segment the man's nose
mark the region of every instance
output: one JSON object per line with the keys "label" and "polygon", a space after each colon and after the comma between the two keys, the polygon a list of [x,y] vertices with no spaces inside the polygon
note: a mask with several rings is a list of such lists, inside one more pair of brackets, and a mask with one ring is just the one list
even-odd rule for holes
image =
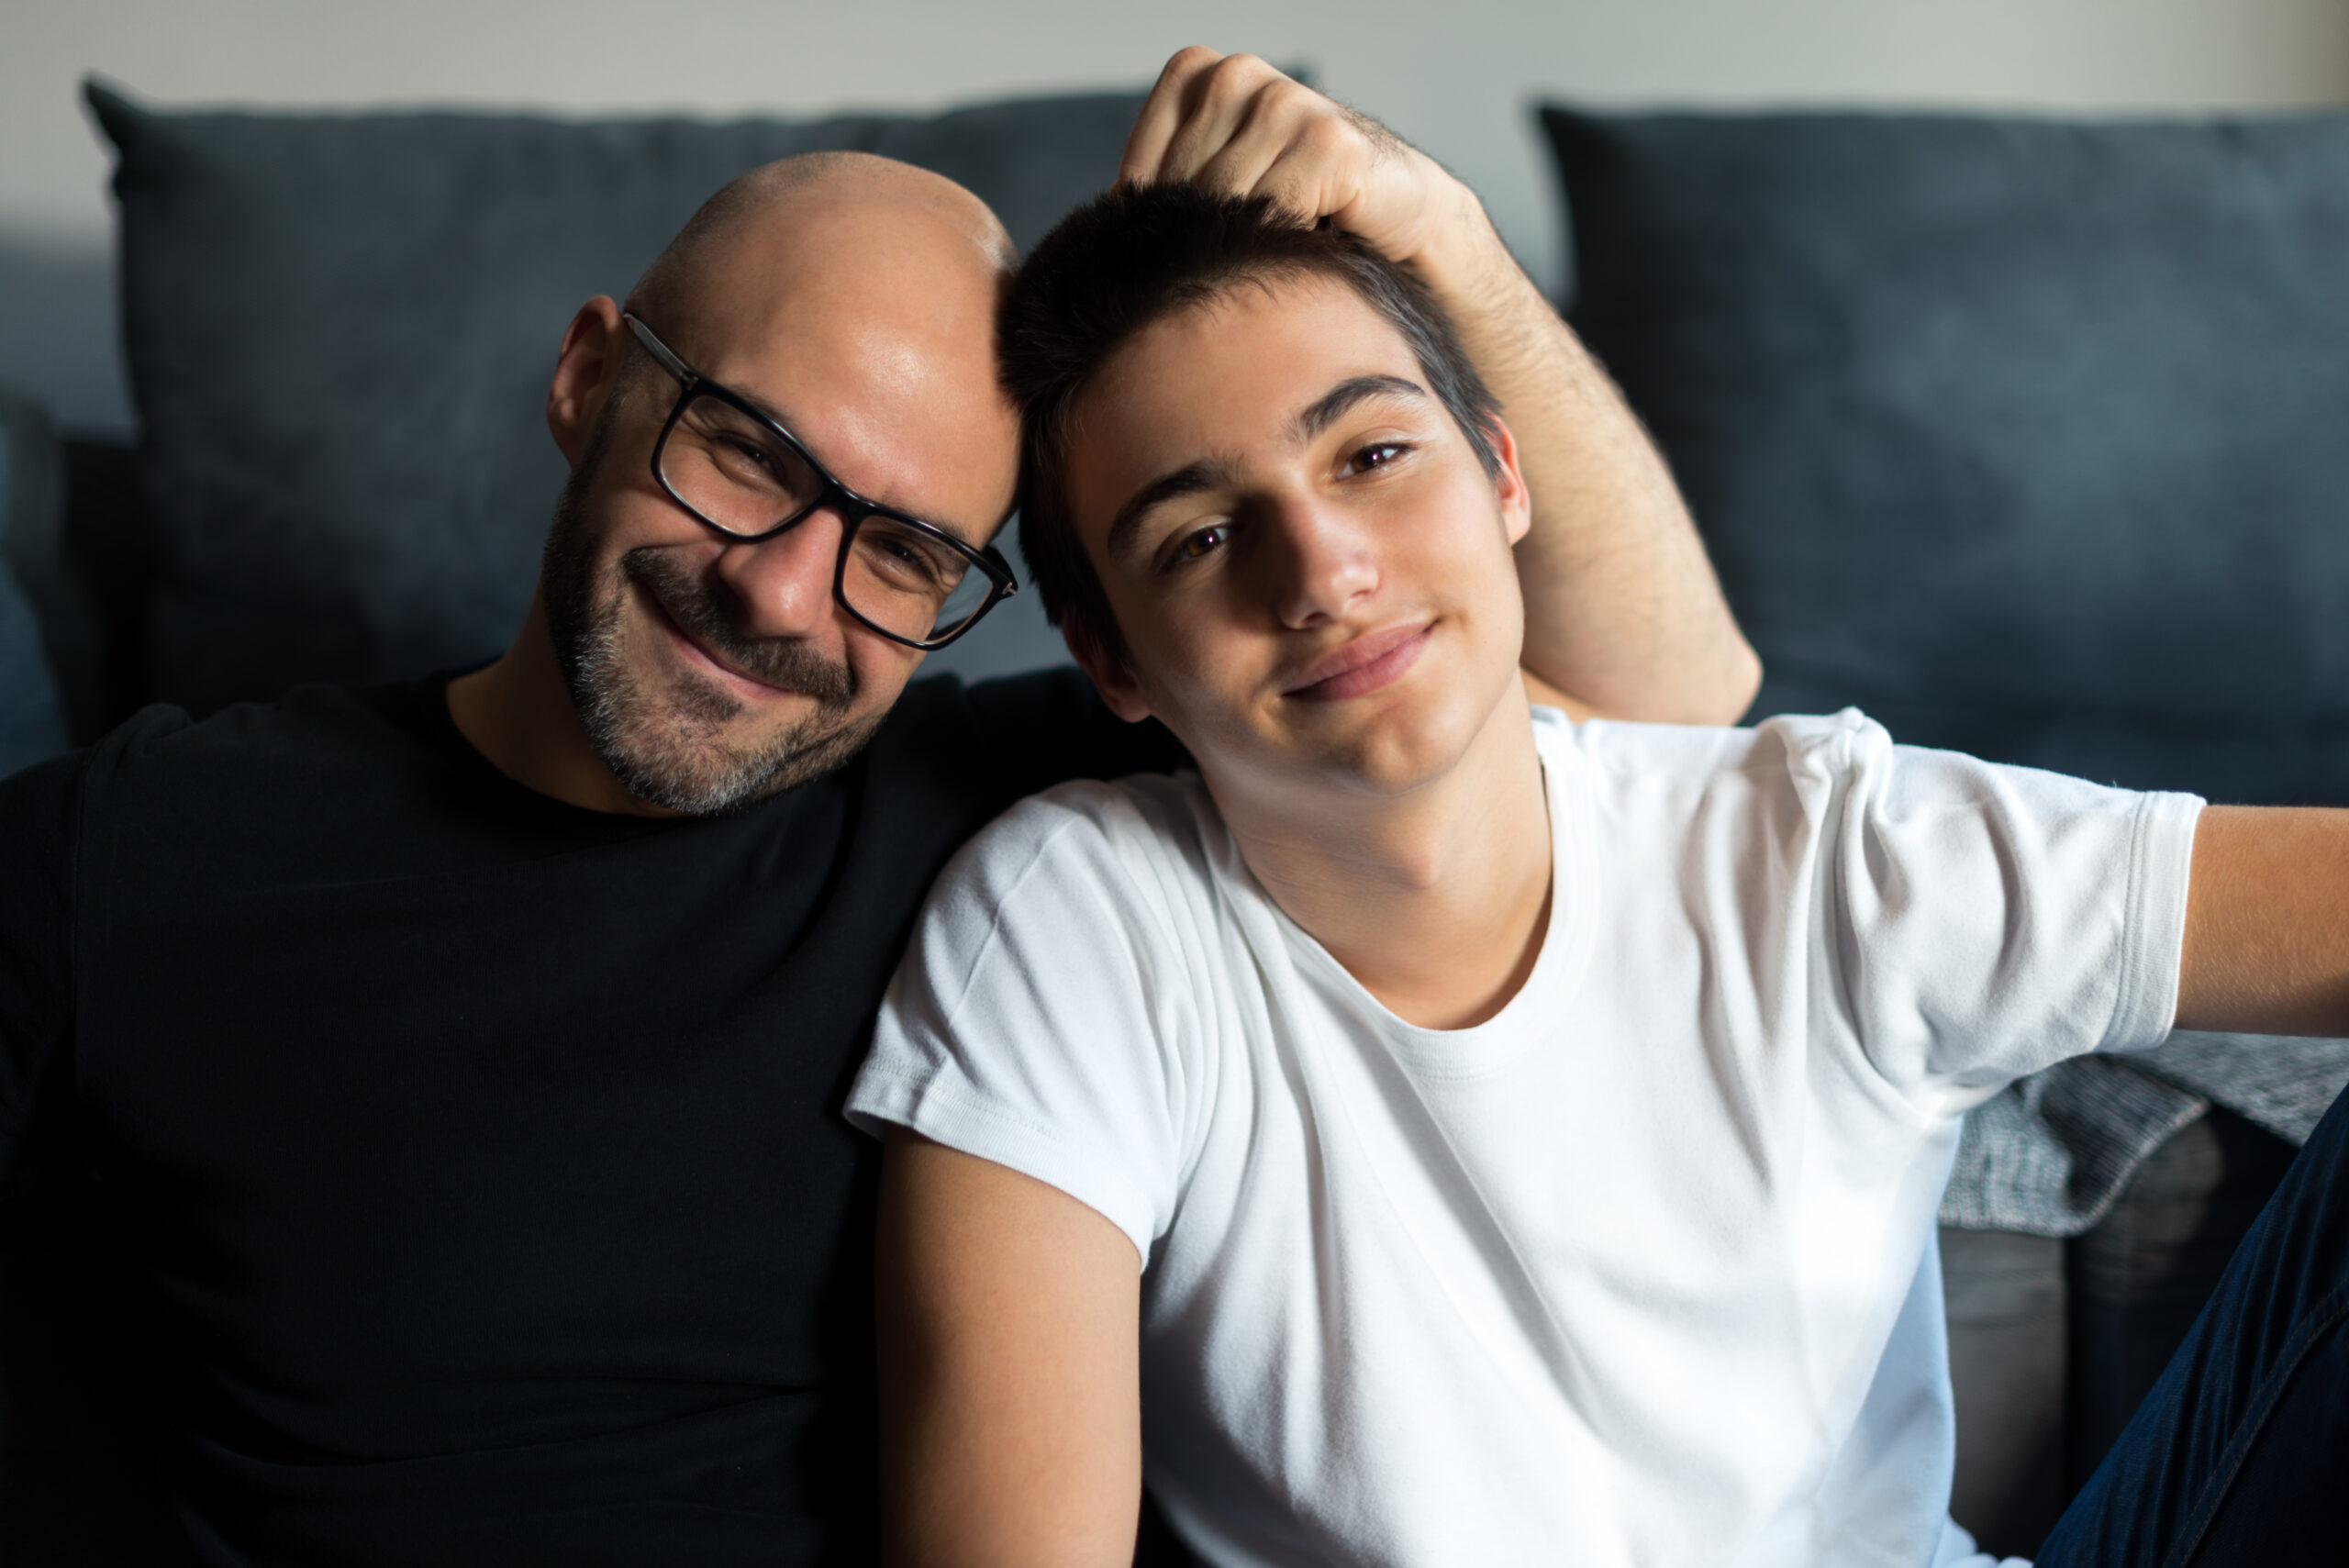
{"label": "man's nose", "polygon": [[1380,575],[1373,539],[1358,520],[1316,498],[1286,500],[1269,507],[1264,522],[1273,536],[1272,558],[1275,610],[1283,625],[1302,630],[1342,617],[1378,589]]}
{"label": "man's nose", "polygon": [[740,607],[743,634],[766,638],[807,638],[818,635],[833,617],[835,573],[844,527],[838,511],[824,506],[781,534],[757,542],[729,542],[719,552],[714,569]]}

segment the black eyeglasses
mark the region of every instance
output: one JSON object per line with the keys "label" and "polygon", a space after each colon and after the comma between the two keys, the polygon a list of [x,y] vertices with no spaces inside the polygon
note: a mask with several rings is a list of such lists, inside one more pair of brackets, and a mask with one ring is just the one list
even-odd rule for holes
{"label": "black eyeglasses", "polygon": [[696,373],[633,314],[623,314],[637,339],[682,387],[652,451],[652,470],[666,495],[704,525],[733,539],[755,543],[779,535],[827,506],[842,518],[842,538],[833,582],[836,602],[864,627],[902,644],[925,651],[941,648],[966,632],[996,604],[1018,591],[1012,569],[993,547],[974,548],[932,524],[863,498],[831,475],[793,435],[737,394]]}

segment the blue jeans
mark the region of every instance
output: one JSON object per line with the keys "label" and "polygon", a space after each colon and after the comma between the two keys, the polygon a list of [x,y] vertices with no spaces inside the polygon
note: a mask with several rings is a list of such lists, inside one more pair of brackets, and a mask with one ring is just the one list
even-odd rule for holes
{"label": "blue jeans", "polygon": [[2349,1093],[2330,1109],[2228,1266],[2208,1305],[2139,1411],[2042,1547],[2037,1568],[2184,1568],[2188,1565],[2337,1568],[2349,1559]]}

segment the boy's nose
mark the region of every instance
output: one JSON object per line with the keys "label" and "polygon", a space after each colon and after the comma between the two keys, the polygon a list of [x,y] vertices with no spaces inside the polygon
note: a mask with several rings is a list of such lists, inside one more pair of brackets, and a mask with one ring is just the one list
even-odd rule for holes
{"label": "boy's nose", "polygon": [[1278,506],[1266,519],[1278,544],[1279,574],[1275,607],[1283,626],[1302,630],[1342,617],[1377,589],[1379,579],[1376,559],[1366,531],[1336,509],[1304,501]]}

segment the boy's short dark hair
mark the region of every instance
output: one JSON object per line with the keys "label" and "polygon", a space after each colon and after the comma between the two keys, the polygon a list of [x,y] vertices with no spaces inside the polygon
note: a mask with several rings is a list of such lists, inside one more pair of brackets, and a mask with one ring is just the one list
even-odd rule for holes
{"label": "boy's short dark hair", "polygon": [[1498,407],[1470,361],[1449,318],[1422,282],[1356,238],[1333,228],[1308,228],[1267,200],[1215,195],[1186,183],[1114,188],[1070,214],[1040,242],[1008,286],[999,323],[1003,381],[1022,416],[1019,543],[1045,612],[1053,624],[1086,635],[1109,658],[1123,660],[1126,651],[1098,579],[1077,534],[1067,495],[1067,424],[1075,401],[1111,358],[1145,328],[1178,312],[1208,304],[1241,285],[1323,276],[1347,285],[1401,334],[1429,384],[1490,475],[1500,471],[1492,429]]}

